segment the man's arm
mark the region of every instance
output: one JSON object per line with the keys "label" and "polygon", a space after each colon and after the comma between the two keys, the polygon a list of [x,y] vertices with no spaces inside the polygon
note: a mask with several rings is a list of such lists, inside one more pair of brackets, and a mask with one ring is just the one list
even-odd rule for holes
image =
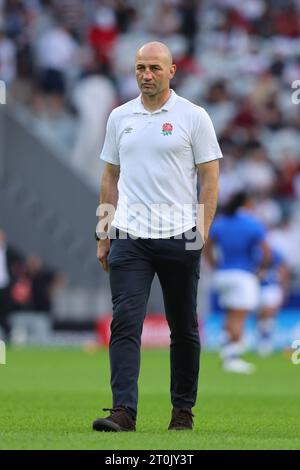
{"label": "man's arm", "polygon": [[[103,173],[101,181],[100,190],[99,205],[105,204],[113,206],[116,210],[118,199],[118,191],[117,186],[119,178],[120,170],[120,166],[109,163],[106,163]],[[111,220],[109,226],[107,230],[108,231],[110,230],[110,226]],[[99,217],[99,221],[101,221],[101,217]]]}
{"label": "man's arm", "polygon": [[260,269],[264,269],[269,267],[271,261],[272,253],[269,245],[265,239],[261,241],[259,246],[260,246],[262,257],[260,265]]}
{"label": "man's arm", "polygon": [[214,244],[210,237],[206,240],[206,241],[203,252],[204,257],[206,261],[210,268],[214,269],[216,265],[214,253]]}
{"label": "man's arm", "polygon": [[197,217],[197,227],[205,243],[208,238],[209,230],[215,215],[218,200],[219,182],[219,160],[218,159],[201,164],[197,164],[198,174],[200,184],[199,205]]}
{"label": "man's arm", "polygon": [[[106,163],[101,180],[99,204],[98,212],[99,216],[99,220],[97,228],[97,231],[109,233],[114,215],[118,200],[118,191],[117,187],[120,171],[120,166],[108,163]],[[109,238],[98,241],[97,252],[97,257],[101,263],[105,271],[108,271],[107,257],[110,249],[110,242]]]}

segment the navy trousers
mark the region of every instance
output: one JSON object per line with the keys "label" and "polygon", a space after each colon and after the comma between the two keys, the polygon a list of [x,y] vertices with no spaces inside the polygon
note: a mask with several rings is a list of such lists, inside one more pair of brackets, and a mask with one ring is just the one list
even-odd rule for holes
{"label": "navy trousers", "polygon": [[181,239],[174,237],[166,239],[120,238],[120,233],[117,229],[117,238],[111,240],[111,246],[108,258],[110,283],[113,307],[113,317],[111,326],[110,350],[111,384],[113,399],[113,406],[127,406],[135,418],[137,413],[141,336],[151,286],[155,273],[157,273],[163,294],[166,316],[170,331],[171,401],[174,407],[194,407],[196,400],[198,383],[200,352],[200,343],[197,316],[197,290],[200,268],[201,246],[186,249],[186,243],[191,241],[191,232],[196,233],[195,228],[183,234]]}

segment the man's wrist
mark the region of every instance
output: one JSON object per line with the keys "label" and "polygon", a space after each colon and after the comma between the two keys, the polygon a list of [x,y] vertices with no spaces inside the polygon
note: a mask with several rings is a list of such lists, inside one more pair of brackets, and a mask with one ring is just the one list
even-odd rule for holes
{"label": "man's wrist", "polygon": [[109,236],[109,232],[101,232],[95,231],[95,238],[97,242],[111,238]]}
{"label": "man's wrist", "polygon": [[204,245],[208,237],[208,233],[205,233],[205,231],[202,226],[198,227],[200,226],[196,225],[198,234],[199,234]]}

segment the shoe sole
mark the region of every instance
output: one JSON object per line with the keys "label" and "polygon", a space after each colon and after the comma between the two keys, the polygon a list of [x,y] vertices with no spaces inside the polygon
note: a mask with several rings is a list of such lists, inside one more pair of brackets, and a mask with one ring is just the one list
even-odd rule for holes
{"label": "shoe sole", "polygon": [[129,429],[123,428],[117,424],[112,422],[112,421],[104,419],[100,420],[97,420],[99,421],[93,423],[93,430],[101,432],[133,432],[136,430],[134,429]]}

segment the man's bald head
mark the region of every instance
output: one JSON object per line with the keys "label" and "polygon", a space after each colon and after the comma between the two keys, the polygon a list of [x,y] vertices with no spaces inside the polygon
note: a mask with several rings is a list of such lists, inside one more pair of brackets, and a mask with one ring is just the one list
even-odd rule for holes
{"label": "man's bald head", "polygon": [[154,59],[156,58],[161,60],[169,67],[171,67],[173,62],[172,55],[169,48],[163,43],[156,41],[152,41],[154,42],[149,42],[143,45],[137,52],[136,57],[136,61],[146,59],[146,60],[150,59]]}
{"label": "man's bald head", "polygon": [[149,42],[144,45],[137,51],[135,65],[135,70],[137,82],[143,96],[148,98],[155,99],[158,97],[162,99],[168,97],[169,93],[170,81],[176,73],[176,65],[172,63],[172,56],[170,51],[166,45],[160,42]]}

